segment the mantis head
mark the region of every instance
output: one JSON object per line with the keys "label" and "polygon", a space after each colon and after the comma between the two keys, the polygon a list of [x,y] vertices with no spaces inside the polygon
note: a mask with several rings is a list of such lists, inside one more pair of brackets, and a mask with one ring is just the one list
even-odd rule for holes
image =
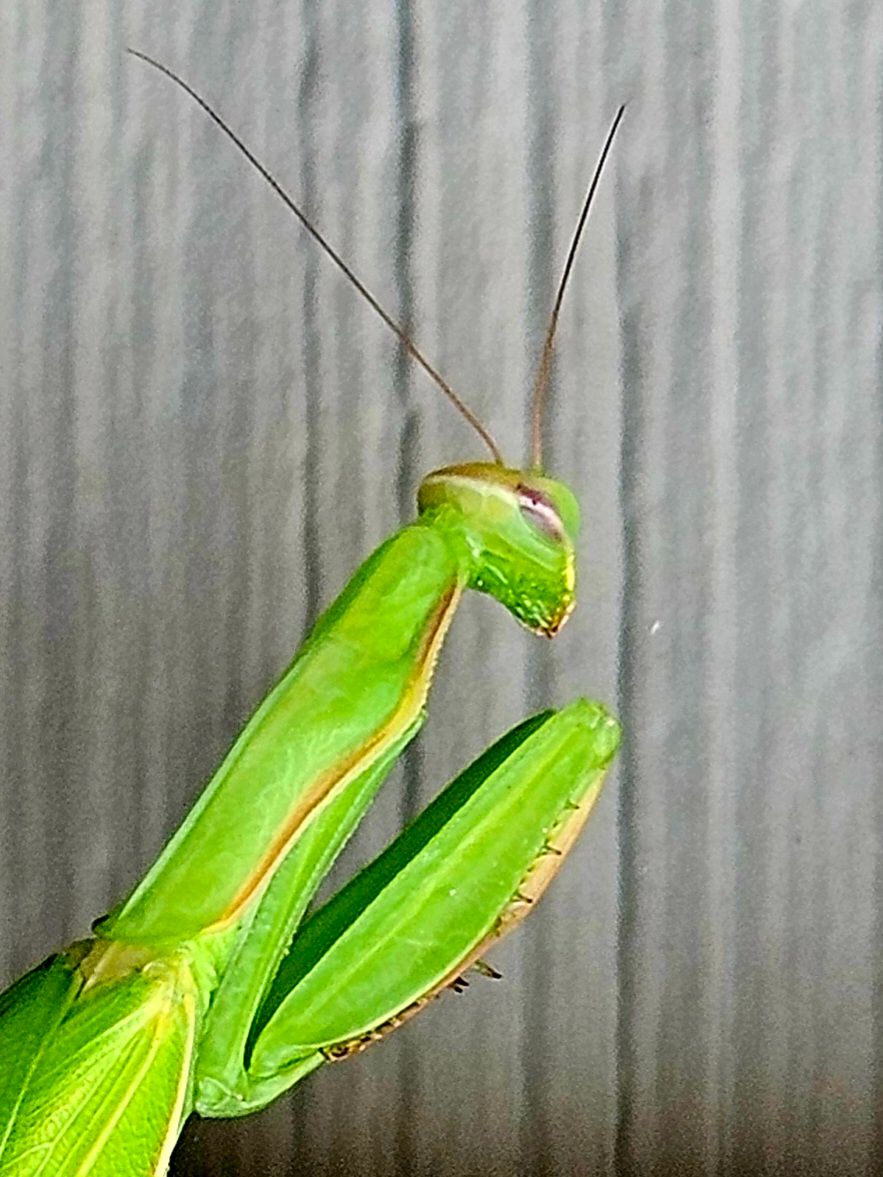
{"label": "mantis head", "polygon": [[493,595],[522,623],[533,631],[553,638],[573,609],[575,580],[575,543],[579,525],[578,501],[567,486],[532,471],[524,471],[489,462],[475,462],[436,470],[422,481],[418,494],[419,512],[440,512],[464,538],[471,557],[470,587]]}
{"label": "mantis head", "polygon": [[489,448],[495,462],[475,462],[439,469],[423,479],[417,496],[420,513],[437,513],[464,536],[471,560],[470,587],[494,596],[530,630],[553,638],[573,611],[575,582],[575,543],[579,526],[579,507],[575,496],[566,485],[541,475],[543,409],[550,380],[552,352],[563,297],[593,198],[625,108],[621,105],[611,126],[585,198],[555,298],[534,385],[532,423],[532,465],[524,470],[506,466],[493,437],[407,340],[403,341]]}

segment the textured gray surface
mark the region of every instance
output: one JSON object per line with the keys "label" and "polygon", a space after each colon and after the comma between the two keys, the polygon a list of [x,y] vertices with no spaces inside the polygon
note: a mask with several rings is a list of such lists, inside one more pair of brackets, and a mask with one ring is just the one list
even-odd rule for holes
{"label": "textured gray surface", "polygon": [[91,0],[66,6],[33,0],[0,10],[0,756],[0,982],[79,934],[135,881],[189,805],[240,723],[361,558],[407,514],[422,471],[477,453],[468,433],[200,113],[167,83],[121,53],[127,43],[163,58],[209,95],[497,432],[508,455],[525,452],[527,392],[560,260],[602,135],[619,100],[631,105],[572,286],[562,325],[548,465],[573,483],[586,509],[580,609],[554,646],[534,641],[487,601],[466,604],[442,660],[426,735],[346,856],[348,868],[378,848],[445,778],[528,708],[586,691],[611,701],[627,725],[627,747],[588,833],[534,922],[494,955],[507,979],[449,997],[369,1055],[321,1073],[252,1121],[192,1126],[174,1161],[176,1174],[868,1174],[881,1171],[880,913],[881,614],[881,129],[883,14],[878,5],[565,3],[421,4]]}

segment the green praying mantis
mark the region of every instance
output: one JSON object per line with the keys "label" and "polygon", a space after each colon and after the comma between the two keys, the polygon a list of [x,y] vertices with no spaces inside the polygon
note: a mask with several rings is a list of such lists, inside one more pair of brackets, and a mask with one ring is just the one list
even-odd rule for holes
{"label": "green praying mantis", "polygon": [[191,87],[160,63],[134,52],[185,90],[237,146],[483,439],[493,458],[435,470],[419,485],[417,518],[386,540],[365,562],[318,621],[285,673],[257,708],[194,807],[131,896],[93,927],[93,936],[47,959],[0,996],[0,1173],[5,1177],[136,1177],[163,1173],[187,1116],[234,1117],[260,1109],[323,1063],[356,1054],[413,1015],[480,961],[486,947],[519,921],[545,889],[588,817],[619,743],[619,726],[601,704],[582,699],[527,719],[499,740],[449,785],[391,845],[318,910],[306,913],[317,887],[365,813],[397,757],[421,728],[436,657],[466,588],[494,595],[526,628],[550,637],[558,633],[573,607],[578,504],[567,486],[542,474],[541,426],[556,324],[576,250],[623,108],[615,116],[585,200],[556,297],[534,390],[532,463],[525,470],[506,466],[492,437],[239,138]]}

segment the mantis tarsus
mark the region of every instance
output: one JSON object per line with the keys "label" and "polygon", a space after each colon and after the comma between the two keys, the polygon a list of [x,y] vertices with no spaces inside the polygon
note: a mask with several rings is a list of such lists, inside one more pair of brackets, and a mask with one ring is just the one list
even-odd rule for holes
{"label": "mantis tarsus", "polygon": [[486,946],[516,923],[545,888],[587,818],[618,744],[619,727],[600,704],[582,699],[523,721],[467,768],[387,850],[315,913],[304,915],[316,888],[370,804],[396,757],[419,730],[437,653],[465,588],[492,594],[530,630],[554,637],[573,608],[577,502],[568,487],[542,474],[542,410],[559,308],[589,207],[623,110],[618,111],[587,194],[556,298],[534,390],[533,463],[525,470],[506,466],[492,437],[253,155],[199,95],[163,65],[136,53],[190,94],[238,147],[482,437],[494,460],[447,467],[426,476],[418,491],[418,516],[371,555],[317,623],[285,674],[255,712],[186,820],[131,896],[94,926],[94,935],[43,962],[0,997],[0,1174],[130,1176],[163,1173],[187,1115],[235,1116],[259,1109],[324,1062],[357,1052],[395,1028],[478,961]]}

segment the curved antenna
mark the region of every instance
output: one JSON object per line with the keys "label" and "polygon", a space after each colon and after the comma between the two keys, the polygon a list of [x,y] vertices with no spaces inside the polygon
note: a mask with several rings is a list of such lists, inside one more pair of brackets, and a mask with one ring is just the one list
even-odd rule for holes
{"label": "curved antenna", "polygon": [[542,457],[542,421],[549,381],[554,341],[564,294],[574,262],[583,230],[612,144],[626,108],[624,103],[619,108],[610,127],[590,184],[570,246],[554,304],[534,385],[532,401],[532,467],[537,470],[541,469]]}
{"label": "curved antenna", "polygon": [[267,183],[282,202],[297,218],[309,234],[396,336],[406,351],[425,371],[458,411],[481,437],[497,464],[504,465],[501,452],[491,433],[413,343],[405,331],[387,312],[341,257],[314,226],[289,194],[239,137],[199,93],[163,63],[135,49],[128,48],[127,52],[154,68],[171,80],[193,99],[222,131]]}

